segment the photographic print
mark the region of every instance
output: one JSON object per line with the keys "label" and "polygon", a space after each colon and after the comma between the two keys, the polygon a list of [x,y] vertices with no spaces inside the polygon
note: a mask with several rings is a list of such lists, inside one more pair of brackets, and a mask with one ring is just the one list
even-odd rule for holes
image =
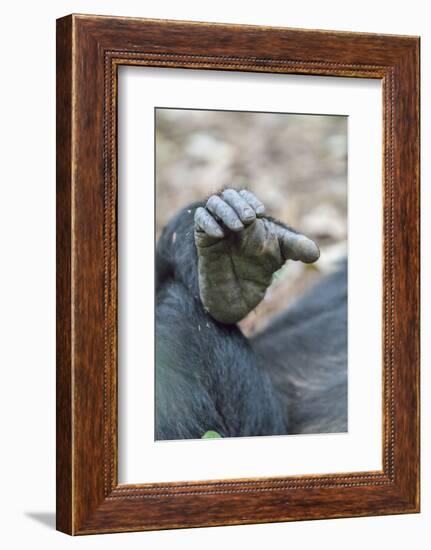
{"label": "photographic print", "polygon": [[75,535],[419,512],[419,37],[82,15],[69,15],[57,22],[57,530]]}
{"label": "photographic print", "polygon": [[347,399],[347,159],[348,117],[332,115],[168,108],[155,108],[155,160],[156,309],[155,440],[200,439],[346,432],[348,428]]}

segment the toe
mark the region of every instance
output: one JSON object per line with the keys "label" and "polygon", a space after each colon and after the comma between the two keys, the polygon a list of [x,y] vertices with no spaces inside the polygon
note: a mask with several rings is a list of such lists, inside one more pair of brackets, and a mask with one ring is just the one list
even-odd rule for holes
{"label": "toe", "polygon": [[233,231],[241,231],[244,227],[243,223],[233,208],[218,196],[213,194],[208,200],[206,206],[207,210],[216,216],[222,221],[224,225]]}
{"label": "toe", "polygon": [[320,252],[319,248],[315,242],[308,238],[303,235],[299,235],[296,243],[295,250],[299,260],[305,263],[312,263],[318,260],[320,256]]}
{"label": "toe", "polygon": [[254,210],[257,217],[262,217],[265,213],[265,208],[263,204],[254,194],[249,191],[244,189],[239,192],[239,194]]}
{"label": "toe", "polygon": [[194,218],[196,226],[202,231],[208,235],[215,238],[223,238],[224,234],[222,229],[217,222],[209,212],[204,207],[200,207],[196,210]]}
{"label": "toe", "polygon": [[283,227],[274,224],[277,232],[282,253],[285,260],[289,259],[301,261],[305,263],[312,263],[318,260],[320,256],[320,252],[319,248],[315,242],[304,235],[295,232]]}
{"label": "toe", "polygon": [[236,190],[232,189],[226,189],[222,194],[223,200],[233,208],[239,217],[243,224],[247,225],[255,221],[256,217],[255,211],[249,204]]}

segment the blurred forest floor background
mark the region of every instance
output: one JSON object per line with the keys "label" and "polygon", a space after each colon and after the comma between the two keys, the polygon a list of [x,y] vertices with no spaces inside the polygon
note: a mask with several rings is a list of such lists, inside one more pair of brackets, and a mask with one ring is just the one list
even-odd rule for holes
{"label": "blurred forest floor background", "polygon": [[261,304],[239,324],[246,335],[251,335],[263,328],[273,316],[284,310],[296,298],[321,277],[335,268],[339,260],[347,254],[347,117],[342,116],[166,109],[157,108],[156,113],[156,239],[169,219],[181,208],[194,201],[201,201],[224,186],[250,189],[265,205],[267,213],[314,239],[320,247],[321,257],[315,264],[309,265],[291,261],[274,275],[274,281]]}

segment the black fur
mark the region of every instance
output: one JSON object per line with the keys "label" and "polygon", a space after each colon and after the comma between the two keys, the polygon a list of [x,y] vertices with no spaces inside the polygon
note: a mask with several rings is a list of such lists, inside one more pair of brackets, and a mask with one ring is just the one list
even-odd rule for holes
{"label": "black fur", "polygon": [[307,294],[272,322],[269,327],[251,341],[257,356],[258,365],[269,374],[278,397],[289,419],[288,430],[289,434],[308,433],[347,432],[347,263],[345,260],[336,272],[319,283]]}
{"label": "black fur", "polygon": [[236,325],[222,325],[206,313],[199,298],[196,251],[193,232],[193,215],[198,203],[180,212],[165,228],[157,246],[156,257],[156,439],[200,438],[207,430],[214,430],[224,437],[343,431],[347,430],[347,385],[346,330],[347,265],[343,266],[338,273],[316,287],[310,294],[273,322],[266,330],[251,341],[246,339]]}

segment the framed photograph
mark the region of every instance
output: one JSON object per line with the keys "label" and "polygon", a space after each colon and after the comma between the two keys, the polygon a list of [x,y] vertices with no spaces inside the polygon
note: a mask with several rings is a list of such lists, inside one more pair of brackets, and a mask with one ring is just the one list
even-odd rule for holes
{"label": "framed photograph", "polygon": [[419,37],[78,15],[57,20],[57,529],[71,535],[419,512]]}

